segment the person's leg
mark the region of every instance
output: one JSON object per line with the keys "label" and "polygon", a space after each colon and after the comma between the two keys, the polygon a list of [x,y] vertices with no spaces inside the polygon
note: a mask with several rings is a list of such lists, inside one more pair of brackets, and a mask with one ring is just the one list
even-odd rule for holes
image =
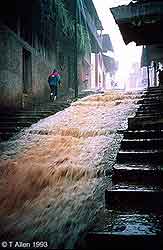
{"label": "person's leg", "polygon": [[54,96],[54,86],[52,85],[50,85],[51,92],[50,95],[50,100],[53,100]]}
{"label": "person's leg", "polygon": [[58,90],[57,87],[57,84],[54,89],[54,92],[57,99]]}
{"label": "person's leg", "polygon": [[50,92],[53,93],[53,89],[54,89],[53,85],[49,85],[50,89]]}

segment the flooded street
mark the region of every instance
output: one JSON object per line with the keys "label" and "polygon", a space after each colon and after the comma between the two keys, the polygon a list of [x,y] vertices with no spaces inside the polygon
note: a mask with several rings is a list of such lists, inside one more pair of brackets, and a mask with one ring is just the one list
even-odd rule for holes
{"label": "flooded street", "polygon": [[137,96],[131,93],[120,93],[108,92],[110,93],[89,96],[75,102],[68,108],[56,114],[42,120],[23,131],[7,142],[2,142],[0,146],[1,153],[0,170],[0,230],[2,239],[15,240],[20,240],[26,242],[31,242],[35,240],[44,241],[48,242],[49,248],[56,249],[73,249],[76,242],[83,235],[94,225],[97,215],[104,206],[104,189],[111,183],[111,179],[105,177],[104,171],[111,168],[115,160],[116,155],[122,139],[122,134],[117,133],[117,129],[125,129],[127,125],[127,117],[133,113],[136,108]]}

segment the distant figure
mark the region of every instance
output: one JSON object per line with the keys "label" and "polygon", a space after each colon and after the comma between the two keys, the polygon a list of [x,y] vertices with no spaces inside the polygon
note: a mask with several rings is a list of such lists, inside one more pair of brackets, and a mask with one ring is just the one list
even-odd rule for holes
{"label": "distant figure", "polygon": [[118,86],[117,82],[116,82],[112,80],[111,81],[111,85],[112,89],[113,89]]}
{"label": "distant figure", "polygon": [[162,68],[157,71],[159,71],[158,75],[159,81],[159,85],[163,85],[163,68]]}
{"label": "distant figure", "polygon": [[61,78],[59,73],[55,68],[52,73],[48,76],[48,80],[49,86],[51,90],[50,97],[51,100],[56,100],[58,93],[58,88],[61,82]]}

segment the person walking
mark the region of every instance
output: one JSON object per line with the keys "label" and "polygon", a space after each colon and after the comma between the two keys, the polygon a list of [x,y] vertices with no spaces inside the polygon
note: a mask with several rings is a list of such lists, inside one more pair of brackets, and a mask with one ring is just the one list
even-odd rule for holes
{"label": "person walking", "polygon": [[48,81],[51,92],[50,95],[50,99],[52,100],[56,100],[58,95],[58,87],[60,86],[61,82],[61,77],[58,71],[56,70],[58,69],[54,69],[52,73],[48,76]]}
{"label": "person walking", "polygon": [[163,86],[163,67],[157,71],[160,73],[158,73],[159,85],[160,87]]}

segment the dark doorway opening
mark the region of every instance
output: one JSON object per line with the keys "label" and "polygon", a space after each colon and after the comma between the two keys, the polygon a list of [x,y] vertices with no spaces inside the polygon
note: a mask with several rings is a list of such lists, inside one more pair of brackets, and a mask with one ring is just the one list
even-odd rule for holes
{"label": "dark doorway opening", "polygon": [[68,57],[68,88],[73,88],[74,74],[73,61],[73,57],[72,59],[69,55]]}
{"label": "dark doorway opening", "polygon": [[31,92],[32,88],[32,65],[31,52],[23,48],[23,93],[24,93],[28,94],[27,93]]}

